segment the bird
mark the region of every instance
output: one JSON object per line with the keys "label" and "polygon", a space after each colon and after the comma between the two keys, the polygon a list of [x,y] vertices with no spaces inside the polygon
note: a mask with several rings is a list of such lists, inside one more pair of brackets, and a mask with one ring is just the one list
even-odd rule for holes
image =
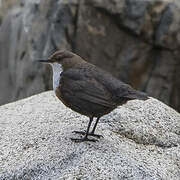
{"label": "bird", "polygon": [[[89,121],[86,131],[72,131],[76,133],[83,135],[83,137],[79,138],[71,138],[72,141],[77,142],[91,141],[96,142],[98,138],[102,137],[101,135],[95,134],[95,131],[100,118],[105,115],[109,113],[119,106],[124,105],[127,101],[136,99],[143,100],[147,100],[148,96],[143,92],[134,89],[129,85],[116,78],[108,72],[88,62],[78,55],[70,51],[66,50],[58,50],[49,57],[50,58],[44,59],[40,59],[36,61],[43,63],[47,63],[51,65],[53,70],[53,89],[58,99],[66,106],[72,110],[88,117]],[[91,131],[90,132],[90,127],[95,117],[96,121]]]}

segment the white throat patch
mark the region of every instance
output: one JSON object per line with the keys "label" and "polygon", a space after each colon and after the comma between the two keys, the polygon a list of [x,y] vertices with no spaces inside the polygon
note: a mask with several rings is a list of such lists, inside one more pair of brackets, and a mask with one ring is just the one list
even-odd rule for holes
{"label": "white throat patch", "polygon": [[63,70],[62,67],[62,65],[57,63],[52,63],[54,64],[51,64],[53,71],[53,88],[54,92],[56,89],[59,85],[59,84],[61,77],[60,75]]}

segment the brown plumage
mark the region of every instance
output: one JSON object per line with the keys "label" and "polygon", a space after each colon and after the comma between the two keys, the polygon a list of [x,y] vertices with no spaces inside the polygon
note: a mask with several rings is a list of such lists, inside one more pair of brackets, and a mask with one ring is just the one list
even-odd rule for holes
{"label": "brown plumage", "polygon": [[[84,141],[95,141],[95,139],[89,139],[88,135],[99,137],[99,135],[94,134],[99,118],[115,109],[116,107],[125,103],[129,100],[137,99],[144,100],[149,99],[145,93],[135,90],[130,86],[117,79],[110,74],[106,72],[92,64],[88,63],[79,56],[71,52],[65,50],[63,51],[58,51],[51,56],[48,60],[40,60],[41,62],[56,63],[61,64],[63,72],[60,74],[61,78],[60,77],[59,83],[55,90],[56,96],[68,107],[77,112],[90,118],[89,124],[86,133],[84,132],[74,131],[77,133],[85,134],[84,138],[80,139],[71,139],[79,142]],[[91,133],[88,132],[94,117],[98,118]]]}

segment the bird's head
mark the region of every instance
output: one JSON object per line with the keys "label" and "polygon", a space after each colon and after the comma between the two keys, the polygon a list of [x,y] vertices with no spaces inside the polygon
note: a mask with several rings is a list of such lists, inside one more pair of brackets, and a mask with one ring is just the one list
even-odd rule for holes
{"label": "bird's head", "polygon": [[47,59],[41,59],[36,61],[44,63],[56,64],[54,63],[58,64],[61,64],[64,68],[69,67],[71,67],[77,64],[79,64],[83,62],[84,60],[79,56],[69,51],[65,50],[61,50],[57,51],[53,54]]}
{"label": "bird's head", "polygon": [[63,61],[64,60],[68,58],[71,58],[75,55],[71,52],[66,50],[60,50],[58,51],[57,51],[53,54],[47,59],[44,59],[38,60],[39,62],[48,63],[57,63],[61,64]]}

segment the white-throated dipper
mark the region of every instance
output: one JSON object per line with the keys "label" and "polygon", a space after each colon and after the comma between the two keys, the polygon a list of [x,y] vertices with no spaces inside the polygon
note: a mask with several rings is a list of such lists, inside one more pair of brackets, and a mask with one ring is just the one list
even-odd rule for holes
{"label": "white-throated dipper", "polygon": [[[147,100],[148,96],[144,93],[133,89],[130,85],[126,84],[112,76],[112,75],[99,68],[94,65],[87,62],[79,56],[69,51],[65,50],[61,50],[56,52],[46,60],[37,60],[40,62],[50,63],[53,69],[53,88],[57,97],[62,101],[64,105],[81,114],[90,118],[89,123],[86,131],[74,131],[75,133],[79,133],[85,135],[83,138],[79,139],[75,138],[70,138],[76,142],[89,141],[97,141],[94,139],[89,139],[88,136],[102,137],[94,133],[99,120],[102,116],[109,113],[118,106],[124,104],[129,100],[138,99],[143,100]],[[91,132],[89,132],[90,128],[93,118],[97,118],[94,126]]]}

